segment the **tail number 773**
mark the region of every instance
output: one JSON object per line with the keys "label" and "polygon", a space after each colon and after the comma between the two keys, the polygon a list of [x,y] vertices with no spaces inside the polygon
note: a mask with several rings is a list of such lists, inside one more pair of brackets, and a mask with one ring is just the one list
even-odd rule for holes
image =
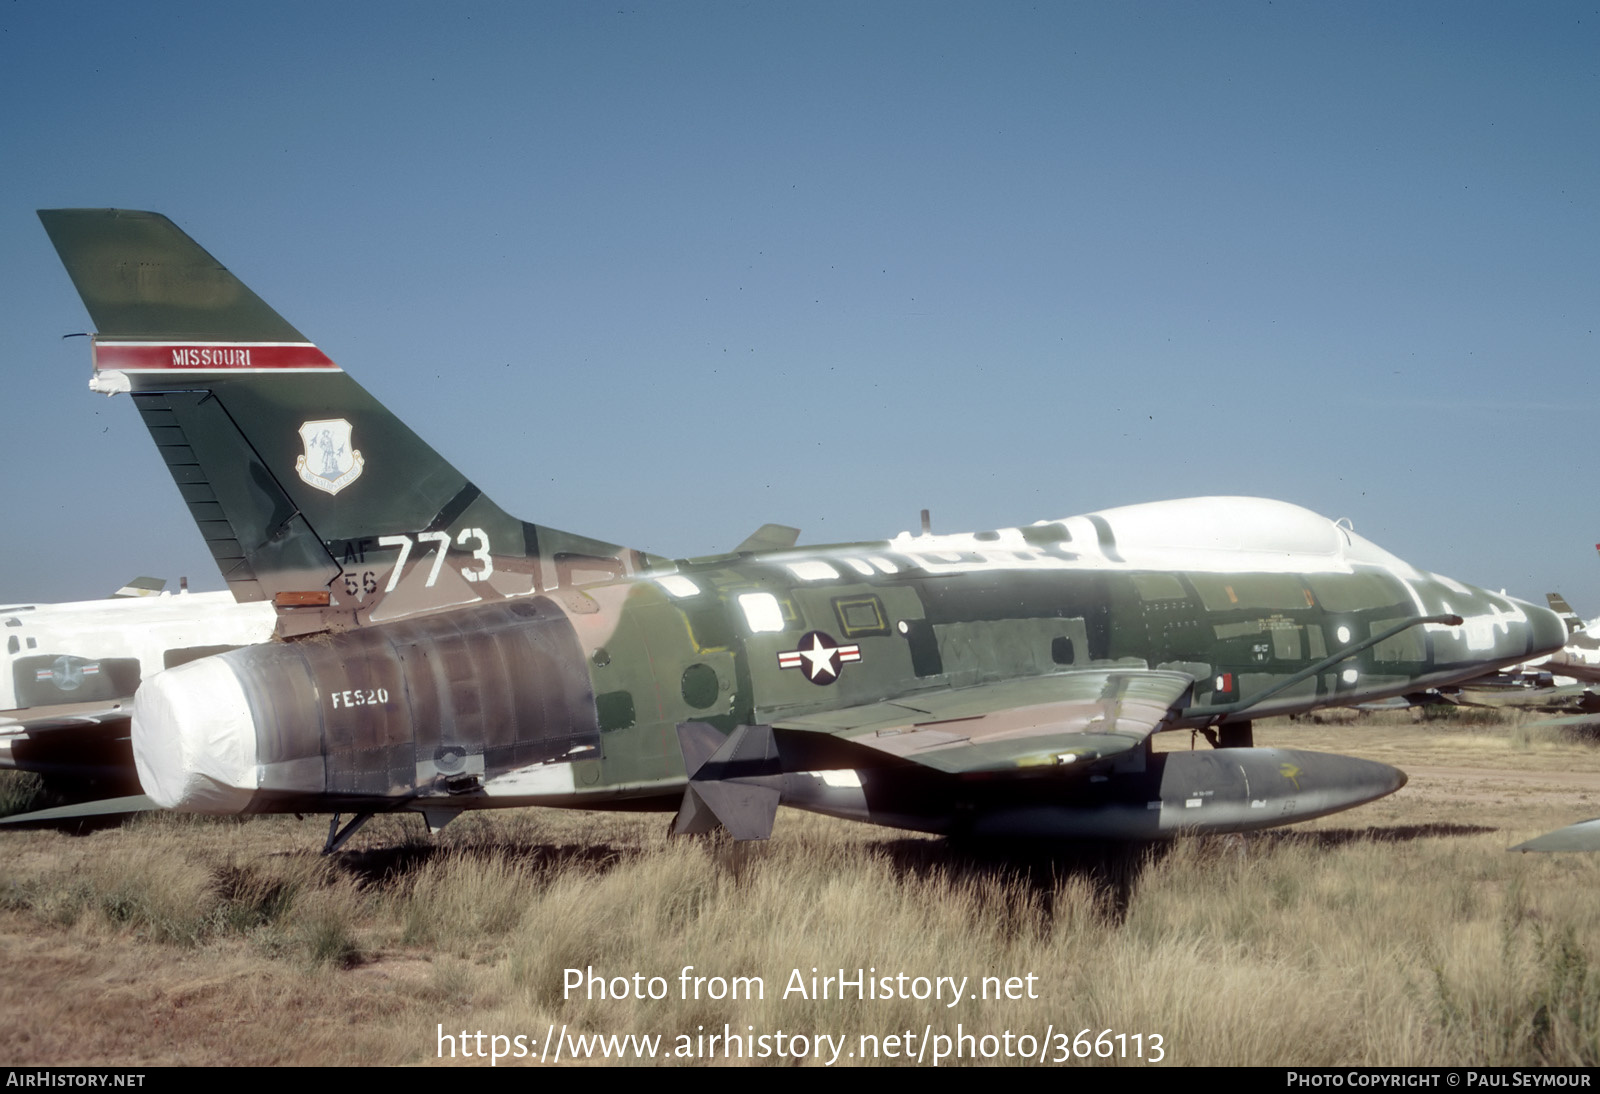
{"label": "tail number 773", "polygon": [[[399,547],[399,554],[384,591],[388,594],[396,588],[411,552],[416,544],[432,545],[434,552],[425,587],[435,586],[447,553],[451,546],[450,532],[418,532],[414,537],[409,535],[395,535],[378,537],[379,547]],[[454,542],[458,548],[469,551],[479,565],[475,567],[464,566],[459,569],[462,577],[470,582],[482,581],[493,573],[489,536],[480,528],[462,529]]]}

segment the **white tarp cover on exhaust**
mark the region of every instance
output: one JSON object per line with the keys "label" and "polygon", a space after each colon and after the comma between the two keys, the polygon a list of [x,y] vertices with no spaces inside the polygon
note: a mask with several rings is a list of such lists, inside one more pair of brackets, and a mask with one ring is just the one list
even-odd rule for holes
{"label": "white tarp cover on exhaust", "polygon": [[138,775],[146,794],[162,807],[190,812],[228,814],[241,812],[253,796],[258,783],[255,730],[248,703],[237,677],[224,658],[210,657],[162,672],[146,681],[136,694],[132,722],[132,742]]}

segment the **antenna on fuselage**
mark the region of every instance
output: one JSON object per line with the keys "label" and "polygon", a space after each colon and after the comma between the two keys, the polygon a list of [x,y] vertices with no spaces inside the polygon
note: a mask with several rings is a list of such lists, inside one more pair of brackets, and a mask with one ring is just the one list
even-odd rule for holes
{"label": "antenna on fuselage", "polygon": [[[929,509],[925,508],[920,511],[921,535],[927,535],[931,534],[931,517]],[[1597,545],[1597,549],[1600,549],[1600,545]]]}

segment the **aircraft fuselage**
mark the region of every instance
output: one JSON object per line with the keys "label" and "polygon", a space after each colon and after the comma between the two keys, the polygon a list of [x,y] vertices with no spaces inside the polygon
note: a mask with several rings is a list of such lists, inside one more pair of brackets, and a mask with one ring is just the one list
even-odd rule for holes
{"label": "aircraft fuselage", "polygon": [[[243,649],[162,675],[141,694],[134,724],[146,789],[164,805],[215,812],[413,808],[459,809],[514,804],[676,808],[687,779],[677,726],[700,721],[725,734],[740,726],[783,724],[894,701],[898,709],[962,690],[1036,680],[1044,697],[1058,676],[1124,668],[1182,673],[1194,679],[1162,728],[1184,728],[1380,699],[1448,683],[1562,644],[1566,630],[1553,612],[1416,570],[1327,519],[1289,505],[1252,499],[1197,499],[1139,506],[994,532],[723,556],[687,561],[625,580],[556,589],[315,638]],[[952,794],[969,803],[971,825],[1070,792],[1075,808],[1116,790],[1055,771],[1055,782],[1003,783],[991,800],[971,782],[894,764],[893,805],[863,806],[845,778],[846,805],[833,809],[820,773],[811,792],[787,769],[786,802],[913,827],[949,830]],[[1455,613],[1463,624],[1416,624],[1244,710],[1221,714],[1407,619]],[[194,757],[209,749],[213,758],[196,779]]]}

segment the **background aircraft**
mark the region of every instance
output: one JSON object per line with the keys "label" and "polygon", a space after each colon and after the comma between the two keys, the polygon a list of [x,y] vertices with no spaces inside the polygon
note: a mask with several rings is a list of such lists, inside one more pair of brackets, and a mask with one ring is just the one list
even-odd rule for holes
{"label": "background aircraft", "polygon": [[[329,850],[375,811],[415,810],[435,829],[465,809],[513,805],[678,809],[678,832],[724,826],[742,839],[768,835],[779,802],[899,828],[985,835],[1144,837],[1268,827],[1345,808],[1398,789],[1404,774],[1361,759],[1251,746],[1250,718],[1370,701],[1452,683],[1559,648],[1567,632],[1556,613],[1417,570],[1339,524],[1289,504],[1249,498],[1204,498],[1127,507],[1010,529],[803,548],[769,526],[730,555],[676,561],[511,518],[164,216],[113,210],[57,210],[39,214],[96,325],[93,390],[130,393],[236,598],[273,605],[279,641],[204,658],[159,674],[139,691],[132,725],[140,782],[160,805],[203,812],[335,811]],[[1206,730],[1221,749],[1158,755],[1149,746],[1156,730]],[[700,445],[751,445],[693,423]],[[768,433],[763,451],[799,439]]]}
{"label": "background aircraft", "polygon": [[1600,617],[1585,624],[1560,593],[1551,593],[1546,595],[1552,609],[1561,615],[1569,630],[1568,641],[1564,647],[1541,662],[1534,662],[1531,667],[1543,666],[1552,676],[1568,678],[1590,684],[1600,683]]}
{"label": "background aircraft", "polygon": [[1565,645],[1559,650],[1428,694],[1429,700],[1518,711],[1552,713],[1566,716],[1533,724],[1581,727],[1600,724],[1600,694],[1594,685],[1600,684],[1600,639],[1595,636],[1600,619],[1586,625],[1560,593],[1547,593],[1547,601],[1569,630]]}
{"label": "background aircraft", "polygon": [[[1600,618],[1585,624],[1560,593],[1550,593],[1548,597],[1551,608],[1561,615],[1570,631],[1566,645],[1546,659],[1527,666],[1552,678],[1550,687],[1537,689],[1528,696],[1526,705],[1539,710],[1577,712],[1533,724],[1565,726],[1572,730],[1592,732],[1600,723],[1600,697],[1595,688],[1600,679]],[[1546,834],[1511,848],[1522,851],[1600,851],[1600,819],[1590,819]]]}
{"label": "background aircraft", "polygon": [[159,671],[211,654],[269,639],[276,617],[266,604],[240,604],[228,593],[166,594],[160,579],[136,578],[109,599],[61,604],[0,604],[4,667],[0,674],[0,767],[39,773],[52,800],[113,799],[140,794],[129,739],[132,699],[141,682]]}

